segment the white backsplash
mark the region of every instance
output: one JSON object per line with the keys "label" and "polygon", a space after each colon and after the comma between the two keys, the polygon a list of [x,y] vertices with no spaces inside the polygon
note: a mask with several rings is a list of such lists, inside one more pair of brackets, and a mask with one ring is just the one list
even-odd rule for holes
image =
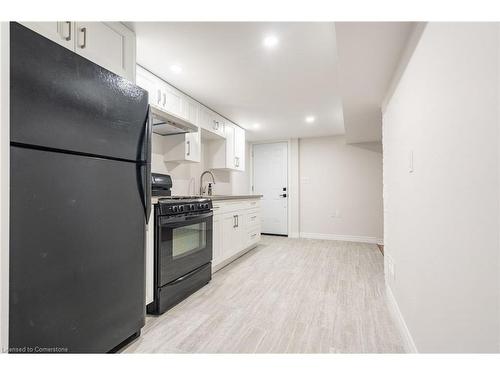
{"label": "white backsplash", "polygon": [[[207,147],[205,147],[205,140],[202,140],[201,149],[202,158],[200,163],[194,163],[186,162],[180,163],[163,161],[164,147],[163,136],[153,134],[152,145],[152,172],[155,173],[169,174],[172,178],[173,182],[172,195],[199,195],[199,180],[201,173],[207,169],[205,165]],[[250,185],[249,158],[247,153],[246,164],[246,168],[245,172],[214,170],[213,172],[217,183],[213,186],[214,194],[218,195],[239,194],[249,194],[250,190]],[[204,182],[210,181],[210,177],[205,176]],[[247,151],[249,146],[247,143]]]}

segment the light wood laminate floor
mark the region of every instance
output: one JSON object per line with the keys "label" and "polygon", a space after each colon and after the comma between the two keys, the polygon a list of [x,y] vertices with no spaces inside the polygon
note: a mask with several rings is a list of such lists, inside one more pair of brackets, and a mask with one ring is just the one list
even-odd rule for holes
{"label": "light wood laminate floor", "polygon": [[148,316],[140,337],[122,351],[128,353],[327,353],[403,352],[403,342],[386,306],[383,270],[383,257],[376,245],[325,240],[293,239],[280,237],[264,236],[259,246],[216,273],[209,284],[161,316],[157,317]]}

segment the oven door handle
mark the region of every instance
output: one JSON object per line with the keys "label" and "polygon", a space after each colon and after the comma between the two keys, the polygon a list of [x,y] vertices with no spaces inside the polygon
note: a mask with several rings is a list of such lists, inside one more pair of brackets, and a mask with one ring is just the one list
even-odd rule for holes
{"label": "oven door handle", "polygon": [[160,226],[166,225],[169,224],[179,224],[183,226],[188,225],[213,216],[213,212],[209,212],[207,213],[194,215],[192,216],[174,216],[166,217],[164,216],[160,218]]}

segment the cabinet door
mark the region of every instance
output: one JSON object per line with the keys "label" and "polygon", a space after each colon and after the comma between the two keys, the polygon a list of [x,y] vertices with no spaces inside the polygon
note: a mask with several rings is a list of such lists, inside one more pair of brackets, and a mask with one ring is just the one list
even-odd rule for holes
{"label": "cabinet door", "polygon": [[233,213],[228,213],[223,216],[222,220],[222,235],[223,239],[222,244],[222,256],[224,260],[226,260],[237,252],[236,247],[235,239],[236,223],[236,215]]}
{"label": "cabinet door", "polygon": [[242,250],[246,247],[246,232],[244,222],[244,216],[243,211],[239,211],[235,213],[236,217],[236,227],[234,228],[232,241],[233,243],[233,254],[235,254]]}
{"label": "cabinet door", "polygon": [[235,169],[241,171],[245,171],[245,157],[246,151],[245,134],[245,130],[235,125],[234,130],[234,149]]}
{"label": "cabinet door", "polygon": [[199,130],[198,132],[188,133],[185,134],[185,144],[186,160],[196,162],[200,162],[201,158],[201,135]]}
{"label": "cabinet door", "polygon": [[209,122],[208,124],[209,130],[217,134],[220,127],[220,119],[219,119],[217,114],[210,110],[208,110]]}
{"label": "cabinet door", "polygon": [[193,100],[186,96],[184,96],[183,99],[183,112],[185,116],[186,120],[195,125],[198,125],[198,104]]}
{"label": "cabinet door", "polygon": [[76,52],[84,57],[113,72],[135,83],[135,34],[119,22],[76,22]]}
{"label": "cabinet door", "polygon": [[226,120],[220,116],[214,113],[214,117],[215,125],[214,129],[215,133],[216,133],[222,137],[225,137],[225,126]]}
{"label": "cabinet door", "polygon": [[222,233],[223,227],[221,217],[221,215],[215,215],[213,218],[213,265],[217,265],[224,260],[223,255],[223,237]]}
{"label": "cabinet door", "polygon": [[75,47],[75,35],[74,22],[67,21],[63,22],[54,21],[56,22],[21,22],[22,25],[67,48],[74,51]]}
{"label": "cabinet door", "polygon": [[236,167],[236,162],[234,150],[235,134],[235,128],[233,125],[229,124],[225,126],[225,131],[226,141],[225,139],[226,158],[225,165],[226,163],[226,168],[233,169],[237,168]]}
{"label": "cabinet door", "polygon": [[209,127],[209,122],[208,109],[205,107],[201,105],[200,105],[198,109],[198,126],[201,128],[208,130],[210,130]]}
{"label": "cabinet door", "polygon": [[163,90],[163,94],[164,98],[163,99],[164,109],[173,114],[182,118],[184,118],[182,108],[182,101],[183,97],[182,93],[177,90],[169,85],[165,83]]}
{"label": "cabinet door", "polygon": [[136,72],[136,84],[147,91],[148,91],[149,103],[159,107],[161,107],[162,99],[162,94],[161,89],[159,85],[158,79],[150,73],[141,67],[137,65]]}

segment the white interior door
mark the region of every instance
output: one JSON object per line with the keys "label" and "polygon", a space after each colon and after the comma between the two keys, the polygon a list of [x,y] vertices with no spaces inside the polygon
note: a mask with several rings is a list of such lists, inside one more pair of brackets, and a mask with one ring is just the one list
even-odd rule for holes
{"label": "white interior door", "polygon": [[253,189],[254,193],[263,195],[261,202],[262,233],[282,235],[288,235],[288,225],[287,214],[288,196],[287,173],[288,169],[287,150],[287,142],[272,143],[253,145]]}

